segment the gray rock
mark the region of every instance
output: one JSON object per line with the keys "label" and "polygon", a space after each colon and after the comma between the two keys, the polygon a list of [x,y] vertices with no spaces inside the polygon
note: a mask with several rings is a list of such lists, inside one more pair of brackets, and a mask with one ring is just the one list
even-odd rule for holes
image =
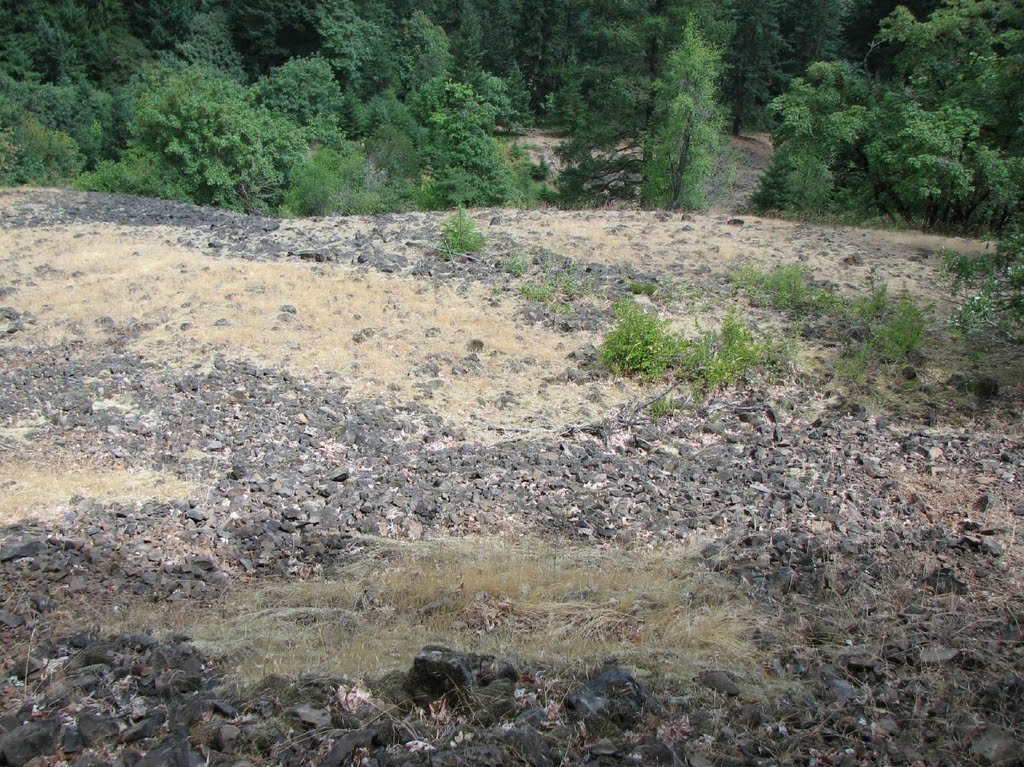
{"label": "gray rock", "polygon": [[14,729],[0,737],[0,755],[10,767],[20,767],[36,757],[50,754],[57,748],[59,729],[59,723],[53,718],[48,720],[28,722]]}
{"label": "gray rock", "polygon": [[565,708],[571,718],[592,723],[606,722],[623,729],[629,729],[637,725],[646,713],[661,714],[662,708],[656,697],[630,674],[622,669],[613,669],[590,680],[569,694],[565,701]]}

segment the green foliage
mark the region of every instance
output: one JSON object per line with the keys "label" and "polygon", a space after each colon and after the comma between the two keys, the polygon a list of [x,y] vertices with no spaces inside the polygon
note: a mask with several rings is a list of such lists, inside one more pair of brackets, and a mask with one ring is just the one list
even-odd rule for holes
{"label": "green foliage", "polygon": [[722,113],[717,101],[717,81],[721,74],[721,56],[718,50],[708,44],[701,33],[694,26],[688,26],[680,46],[669,55],[664,77],[656,85],[659,117],[654,146],[645,174],[644,198],[647,204],[674,209],[703,209],[706,205],[706,182],[714,167],[714,158],[722,125]]}
{"label": "green foliage", "polygon": [[734,286],[746,292],[757,304],[792,312],[798,316],[803,316],[827,311],[837,306],[839,299],[832,291],[812,286],[810,275],[804,267],[797,265],[776,267],[768,272],[763,272],[749,265],[744,265],[734,272],[731,278]]}
{"label": "green foliage", "polygon": [[784,43],[779,26],[779,3],[775,0],[735,0],[731,5],[734,30],[726,58],[726,73],[723,90],[731,112],[732,134],[739,135],[743,127],[763,122],[763,112],[781,78],[780,57]]}
{"label": "green foliage", "polygon": [[676,363],[682,344],[681,340],[669,330],[667,322],[661,320],[656,316],[643,311],[634,301],[621,301],[615,307],[616,324],[606,337],[600,349],[601,362],[618,374],[631,375],[652,379],[661,377]]}
{"label": "green foliage", "polygon": [[242,58],[233,43],[227,13],[220,8],[197,14],[190,21],[188,37],[177,45],[176,50],[183,61],[191,65],[202,66],[216,71],[222,76],[237,82],[245,82],[246,76]]}
{"label": "green foliage", "polygon": [[381,212],[386,206],[382,193],[381,183],[374,175],[365,157],[354,147],[349,146],[344,153],[330,148],[323,148],[297,165],[291,173],[291,185],[286,194],[282,211],[287,216],[321,216],[333,214],[354,215],[366,215]]}
{"label": "green foliage", "polygon": [[442,245],[442,252],[449,256],[465,254],[473,254],[481,252],[486,245],[486,237],[480,230],[475,220],[470,217],[463,208],[441,223]]}
{"label": "green foliage", "polygon": [[961,303],[951,320],[953,327],[966,334],[980,336],[989,335],[1019,344],[1024,344],[1024,234],[1012,233],[1003,238],[996,250],[973,256],[951,253],[945,257],[945,271],[951,279],[953,292],[959,296]]}
{"label": "green foliage", "polygon": [[532,259],[528,254],[521,252],[516,252],[503,259],[500,263],[501,269],[515,277],[521,277],[525,275],[532,265]]}
{"label": "green foliage", "polygon": [[869,278],[864,292],[851,299],[845,299],[831,290],[813,285],[809,272],[798,265],[777,267],[769,272],[762,272],[748,265],[738,270],[732,276],[733,284],[748,294],[755,304],[789,312],[795,317],[828,320],[819,327],[824,335],[834,334],[843,348],[844,362],[839,366],[844,377],[860,377],[871,365],[892,363],[911,359],[924,345],[926,320],[924,313],[907,295],[892,299],[885,284],[878,282],[873,273]]}
{"label": "green foliage", "polygon": [[482,101],[471,86],[447,80],[434,79],[418,93],[417,110],[421,120],[426,126],[426,140],[424,156],[429,174],[422,196],[427,207],[483,206],[502,204],[509,197],[510,187],[509,174],[499,154],[498,147],[493,137],[495,114],[493,107]]}
{"label": "green foliage", "polygon": [[154,162],[151,156],[139,151],[130,151],[118,162],[111,161],[101,162],[94,171],[79,176],[73,184],[77,188],[86,191],[126,194],[167,199],[191,200],[189,189],[171,175],[166,172],[160,163]]}
{"label": "green foliage", "polygon": [[788,354],[784,346],[757,339],[735,310],[730,310],[717,331],[708,331],[696,340],[685,342],[678,351],[680,375],[701,391],[712,391],[731,386],[756,374],[781,372],[785,366]]}
{"label": "green foliage", "polygon": [[73,138],[64,133],[45,127],[32,113],[24,113],[16,124],[6,132],[6,138],[2,142],[7,148],[8,155],[2,162],[6,170],[0,169],[0,185],[18,185],[25,184],[39,186],[66,184],[82,170],[85,160]]}
{"label": "green foliage", "polygon": [[1019,130],[1019,113],[1024,104],[1019,57],[1024,51],[1024,39],[1006,23],[1007,11],[986,0],[966,0],[945,3],[926,20],[918,22],[907,9],[898,9],[885,21],[877,42],[899,46],[899,52],[892,61],[896,82],[873,80],[840,63],[815,64],[771,105],[780,121],[775,137],[777,153],[755,200],[756,208],[812,214],[849,211],[870,218],[880,215],[915,226],[968,231],[1000,231],[1024,206],[1024,137]]}
{"label": "green foliage", "polygon": [[408,92],[416,92],[432,80],[443,77],[451,70],[453,62],[448,37],[443,28],[434,22],[423,11],[416,11],[403,25],[404,46],[401,55],[401,75],[403,84]]}
{"label": "green foliage", "polygon": [[131,127],[130,160],[118,171],[106,167],[101,178],[83,178],[82,187],[90,188],[128,177],[133,169],[143,168],[148,160],[155,168],[146,177],[159,173],[165,180],[160,187],[187,201],[249,211],[266,211],[281,204],[289,171],[305,153],[305,141],[295,125],[250,102],[243,88],[205,68],[192,67],[178,72],[155,71],[136,99]]}
{"label": "green foliage", "polygon": [[657,286],[655,283],[639,282],[632,282],[627,287],[628,292],[635,295],[653,296],[657,290]]}
{"label": "green foliage", "polygon": [[540,283],[524,283],[519,286],[520,293],[524,298],[541,303],[548,303],[555,299],[557,291],[555,286],[550,282],[542,282]]}
{"label": "green foliage", "polygon": [[337,116],[341,114],[345,103],[341,88],[334,78],[333,70],[327,60],[318,55],[306,58],[295,58],[276,68],[252,86],[252,95],[258,103],[270,111],[283,116],[300,126],[311,126],[316,118],[331,115]]}

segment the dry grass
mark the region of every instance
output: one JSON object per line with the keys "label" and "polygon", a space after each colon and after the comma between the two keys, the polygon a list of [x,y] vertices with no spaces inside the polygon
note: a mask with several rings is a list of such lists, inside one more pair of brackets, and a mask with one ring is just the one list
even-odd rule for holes
{"label": "dry grass", "polygon": [[[570,364],[565,357],[576,346],[600,340],[594,334],[577,334],[568,343],[565,335],[521,324],[514,319],[515,301],[496,302],[485,287],[452,282],[436,286],[417,279],[345,266],[317,266],[300,263],[257,263],[211,257],[166,243],[170,232],[158,228],[137,232],[114,227],[78,226],[59,231],[17,230],[0,233],[0,250],[11,254],[4,264],[7,282],[19,288],[6,302],[35,316],[36,322],[18,341],[52,342],[81,338],[101,342],[109,331],[96,320],[106,316],[118,326],[135,325],[134,347],[152,359],[183,366],[211,363],[215,352],[349,385],[356,396],[383,396],[396,402],[423,401],[458,425],[471,428],[482,423],[552,427],[599,417],[604,411],[587,400],[587,390],[575,384],[541,384],[544,378],[560,375]],[[440,382],[431,392],[421,388],[432,377],[415,372],[426,364],[437,364]],[[483,341],[478,367],[463,364],[472,339]],[[609,390],[605,410],[625,402],[631,391]],[[515,403],[497,402],[506,391],[516,392]],[[296,308],[294,315],[281,312],[285,304]],[[352,338],[361,332],[368,336],[359,343]]]}
{"label": "dry grass", "polygon": [[687,550],[628,550],[564,547],[533,541],[515,544],[503,541],[462,539],[407,544],[367,542],[365,555],[329,580],[281,583],[237,590],[219,607],[200,616],[183,612],[169,620],[169,613],[135,612],[120,629],[170,629],[189,633],[203,649],[224,659],[233,672],[250,681],[271,674],[327,673],[359,677],[406,666],[424,644],[441,643],[467,651],[491,652],[506,658],[538,661],[559,670],[584,670],[610,657],[668,679],[688,678],[697,669],[724,664],[756,674],[760,657],[749,640],[754,611],[735,585],[699,569]]}
{"label": "dry grass", "polygon": [[23,459],[0,460],[0,524],[9,525],[29,518],[40,519],[52,519],[57,517],[73,497],[79,497],[108,502],[120,501],[125,502],[187,498],[195,490],[191,485],[171,475],[145,470],[104,466],[89,460],[50,456],[31,461]]}

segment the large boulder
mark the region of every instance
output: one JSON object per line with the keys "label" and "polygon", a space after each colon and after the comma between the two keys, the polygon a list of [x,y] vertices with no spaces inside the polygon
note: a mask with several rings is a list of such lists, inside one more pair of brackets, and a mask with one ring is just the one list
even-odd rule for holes
{"label": "large boulder", "polygon": [[515,682],[519,676],[513,667],[491,656],[459,653],[446,648],[427,646],[416,657],[406,679],[405,688],[417,706],[425,707],[444,697],[450,702],[464,706],[471,705],[474,689],[487,686],[500,679],[505,679]]}

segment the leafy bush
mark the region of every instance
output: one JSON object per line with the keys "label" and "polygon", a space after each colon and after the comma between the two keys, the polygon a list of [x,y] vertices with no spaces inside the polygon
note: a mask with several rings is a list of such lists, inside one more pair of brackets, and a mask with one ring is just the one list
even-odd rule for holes
{"label": "leafy bush", "polygon": [[325,115],[340,115],[345,104],[344,96],[328,61],[319,55],[305,58],[295,58],[272,70],[270,74],[256,82],[252,88],[252,93],[258,103],[274,113],[279,114],[302,126],[311,126],[315,118]]}
{"label": "leafy bush", "polygon": [[323,148],[296,166],[291,173],[291,185],[286,193],[282,212],[291,216],[322,216],[332,214],[355,215],[367,215],[380,212],[384,205],[380,192],[380,183],[374,176],[364,156],[351,145],[345,154],[333,149]]}
{"label": "leafy bush", "polygon": [[480,230],[475,220],[470,217],[464,209],[460,209],[456,214],[446,219],[441,225],[442,239],[442,252],[449,256],[454,255],[480,253],[486,245],[486,237]]}
{"label": "leafy bush", "polygon": [[616,373],[653,379],[664,375],[675,363],[681,347],[681,340],[668,329],[668,323],[642,310],[636,303],[627,300],[619,302],[614,309],[617,321],[615,327],[608,333],[600,350],[600,360]]}
{"label": "leafy bush", "polygon": [[423,186],[422,201],[425,207],[440,208],[469,205],[500,205],[508,199],[511,190],[509,173],[499,154],[497,143],[492,135],[495,125],[495,110],[483,101],[470,85],[435,78],[421,90],[417,98],[417,110],[421,121],[427,128],[424,156],[429,174]]}
{"label": "leafy bush", "polygon": [[[179,71],[157,70],[152,73],[134,102],[130,149],[134,159],[116,173],[105,170],[104,181],[128,177],[149,161],[167,181],[162,186],[183,201],[249,211],[266,211],[274,208],[282,202],[289,172],[306,152],[306,146],[299,128],[286,120],[252,104],[243,88],[202,67],[192,67]],[[86,179],[83,183],[87,189],[94,179]]]}
{"label": "leafy bush", "polygon": [[73,138],[63,132],[47,128],[32,113],[25,113],[7,133],[10,156],[2,164],[8,166],[6,171],[0,173],[0,184],[9,185],[27,184],[41,186],[62,184],[74,178],[84,166],[85,160]]}
{"label": "leafy bush", "polygon": [[536,301],[542,303],[547,303],[555,298],[556,292],[555,286],[548,282],[538,284],[534,283],[525,283],[521,284],[519,290],[521,295],[529,300]]}
{"label": "leafy bush", "polygon": [[167,199],[190,200],[188,188],[180,186],[172,176],[166,173],[160,164],[154,162],[150,156],[139,152],[130,152],[119,162],[103,162],[98,165],[95,171],[81,175],[74,183],[75,188],[87,191],[127,194]]}
{"label": "leafy bush", "polygon": [[709,331],[696,340],[684,343],[679,353],[680,374],[702,391],[712,391],[733,385],[759,371],[779,372],[783,367],[788,356],[784,347],[756,339],[753,333],[741,319],[735,310],[730,310],[718,331]]}
{"label": "leafy bush", "polygon": [[987,331],[999,338],[1017,343],[1024,343],[1024,233],[1014,233],[1005,237],[994,252],[987,252],[979,256],[969,256],[950,253],[945,257],[945,269],[952,281],[952,290],[961,297],[961,303],[951,320],[955,329],[968,334],[980,334]]}

